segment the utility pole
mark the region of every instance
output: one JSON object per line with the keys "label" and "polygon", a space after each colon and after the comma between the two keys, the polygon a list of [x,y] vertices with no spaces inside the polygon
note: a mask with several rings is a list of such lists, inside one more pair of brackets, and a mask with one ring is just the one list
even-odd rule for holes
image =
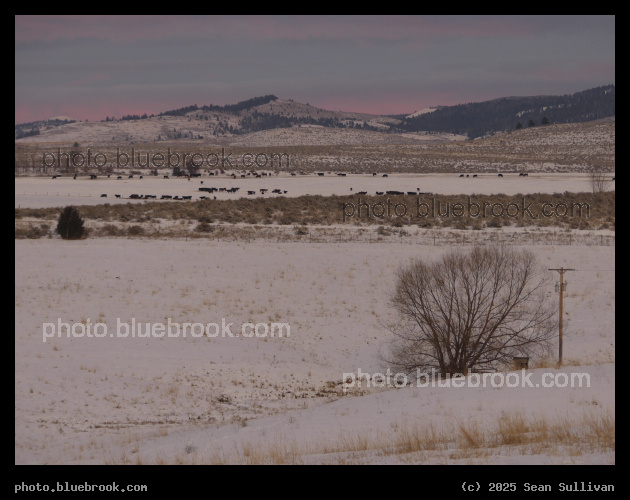
{"label": "utility pole", "polygon": [[577,269],[566,269],[562,267],[559,269],[547,269],[553,271],[558,271],[560,275],[560,281],[559,286],[556,287],[559,292],[559,364],[562,365],[563,351],[563,292],[565,291],[566,285],[563,277],[565,272],[570,271],[574,271]]}

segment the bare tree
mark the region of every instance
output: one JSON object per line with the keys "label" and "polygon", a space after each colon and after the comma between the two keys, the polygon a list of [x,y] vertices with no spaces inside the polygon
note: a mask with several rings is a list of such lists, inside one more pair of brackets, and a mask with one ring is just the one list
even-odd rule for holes
{"label": "bare tree", "polygon": [[611,180],[606,174],[594,168],[593,168],[589,175],[589,179],[593,193],[597,193],[604,192],[608,190],[608,186]]}
{"label": "bare tree", "polygon": [[394,336],[390,352],[382,358],[396,369],[409,373],[434,369],[442,375],[468,374],[469,368],[497,368],[500,364],[511,362],[513,356],[534,356],[549,353],[557,328],[557,302],[548,297],[551,276],[538,265],[533,252],[504,247],[485,247],[477,246],[468,253],[450,251],[435,263],[426,263],[419,259],[398,271],[396,288],[391,298],[391,304],[401,317],[401,321],[390,329]]}

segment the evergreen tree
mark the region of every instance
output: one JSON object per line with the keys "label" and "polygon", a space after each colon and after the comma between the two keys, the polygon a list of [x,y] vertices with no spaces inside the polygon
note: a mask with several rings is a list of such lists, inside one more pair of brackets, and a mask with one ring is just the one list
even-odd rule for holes
{"label": "evergreen tree", "polygon": [[57,233],[64,239],[81,239],[85,234],[84,221],[75,207],[71,206],[66,206],[59,217],[56,229]]}

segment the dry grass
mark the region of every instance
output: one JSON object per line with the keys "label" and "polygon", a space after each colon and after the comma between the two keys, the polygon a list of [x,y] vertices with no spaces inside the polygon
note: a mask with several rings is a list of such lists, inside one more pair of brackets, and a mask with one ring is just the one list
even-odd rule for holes
{"label": "dry grass", "polygon": [[[351,464],[379,462],[379,457],[392,457],[403,462],[417,463],[445,459],[470,459],[472,464],[493,455],[501,455],[509,446],[510,454],[538,454],[577,457],[587,453],[609,453],[615,451],[615,419],[613,411],[600,414],[586,412],[576,417],[560,416],[551,419],[544,417],[528,417],[522,412],[500,414],[493,422],[473,421],[451,421],[438,425],[433,423],[396,425],[391,433],[380,432],[375,435],[344,433],[333,440],[299,445],[293,440],[274,442],[245,442],[231,450],[217,450],[204,454],[177,454],[168,460],[160,453],[155,464],[262,464],[273,465],[319,463]],[[440,452],[430,456],[424,452]],[[122,463],[131,463],[127,456]]]}

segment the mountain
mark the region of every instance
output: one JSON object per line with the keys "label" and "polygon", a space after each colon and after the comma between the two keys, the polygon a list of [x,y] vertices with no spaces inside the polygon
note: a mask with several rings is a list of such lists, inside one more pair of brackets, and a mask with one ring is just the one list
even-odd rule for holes
{"label": "mountain", "polygon": [[445,134],[472,139],[486,135],[548,123],[574,123],[615,116],[615,86],[610,85],[567,95],[558,96],[504,97],[488,101],[445,106],[428,107],[408,115],[383,115],[327,110],[271,95],[257,97],[227,105],[191,105],[161,112],[157,115],[126,115],[119,118],[109,117],[99,122],[77,122],[67,117],[56,117],[52,119],[15,125],[15,139],[24,142],[84,142],[88,141],[129,143],[192,140],[219,143],[224,139],[276,129],[315,127],[337,130],[351,130],[368,135],[385,133],[400,136],[414,136],[430,134]]}
{"label": "mountain", "polygon": [[415,113],[408,116],[391,129],[408,132],[425,131],[445,132],[466,135],[471,139],[498,132],[504,132],[528,126],[549,123],[576,123],[615,116],[615,85],[607,85],[568,95],[556,96],[506,97],[487,101],[439,107],[429,113]]}

